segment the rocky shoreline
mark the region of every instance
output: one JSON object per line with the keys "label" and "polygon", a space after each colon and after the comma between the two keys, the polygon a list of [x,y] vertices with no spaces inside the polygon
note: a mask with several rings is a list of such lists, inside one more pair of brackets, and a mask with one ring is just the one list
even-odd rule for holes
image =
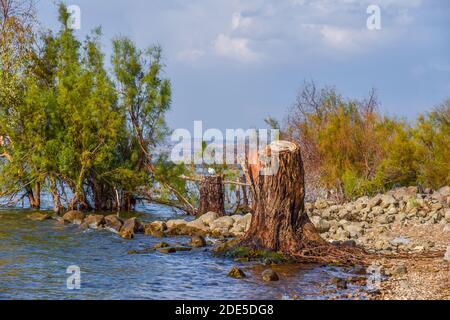
{"label": "rocky shoreline", "polygon": [[[450,299],[450,187],[446,186],[436,191],[426,190],[421,193],[418,187],[399,188],[371,197],[362,197],[352,202],[339,204],[327,200],[319,199],[312,203],[306,203],[305,208],[311,220],[323,238],[330,242],[363,247],[369,252],[382,255],[382,258],[373,262],[378,267],[383,279],[375,290],[366,293],[364,297],[372,299]],[[233,239],[243,236],[250,226],[252,214],[224,216],[220,217],[217,213],[209,212],[195,220],[179,219],[164,221],[142,222],[134,218],[123,220],[116,215],[84,214],[78,211],[69,211],[61,217],[37,212],[29,215],[30,219],[39,221],[53,219],[62,224],[70,223],[78,225],[83,229],[107,229],[126,239],[132,239],[137,232],[160,238],[184,235],[193,237],[188,244],[170,244],[162,242],[154,247],[142,250],[135,250],[130,254],[147,253],[158,250],[163,253],[174,253],[180,251],[189,251],[193,248],[203,247],[208,244],[204,237],[218,238],[216,249]],[[336,289],[345,288],[356,279],[365,287],[369,276],[365,267],[356,273],[363,275],[364,281],[359,277],[348,279],[335,279]],[[269,267],[261,278],[266,281],[278,281],[278,275]],[[249,261],[248,253],[239,252],[234,257],[237,262]],[[228,276],[240,278],[246,276],[241,270],[231,270]],[[360,298],[359,294],[335,298]],[[267,266],[274,262],[269,259]],[[263,253],[259,258],[265,258]]]}

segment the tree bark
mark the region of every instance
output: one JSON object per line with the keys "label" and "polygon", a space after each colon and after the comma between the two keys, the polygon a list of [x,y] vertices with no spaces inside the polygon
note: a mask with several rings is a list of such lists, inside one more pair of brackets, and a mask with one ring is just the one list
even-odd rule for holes
{"label": "tree bark", "polygon": [[[309,219],[304,209],[304,172],[300,148],[297,144],[285,141],[274,141],[264,150],[260,151],[256,164],[245,164],[244,172],[249,183],[255,210],[252,219],[250,228],[242,240],[242,244],[255,248],[281,252],[291,256],[303,255],[303,250],[309,247],[323,246],[327,244],[316,231],[314,226]],[[278,153],[278,169],[269,175],[260,175],[260,170],[268,168],[267,158],[274,159]]]}
{"label": "tree bark", "polygon": [[200,189],[199,187],[200,195],[200,202],[198,211],[196,215],[201,215],[210,211],[216,212],[220,215],[225,215],[224,202],[223,179],[219,174],[214,176],[204,176],[200,184]]}
{"label": "tree bark", "polygon": [[40,197],[41,190],[40,189],[40,183],[36,183],[35,189],[34,191],[32,187],[27,187],[26,190],[27,190],[27,194],[29,201],[30,208],[36,209],[40,209],[41,200]]}

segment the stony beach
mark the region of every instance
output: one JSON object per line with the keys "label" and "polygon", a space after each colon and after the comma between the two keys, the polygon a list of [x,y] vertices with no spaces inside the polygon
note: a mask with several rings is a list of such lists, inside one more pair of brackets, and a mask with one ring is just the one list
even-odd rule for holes
{"label": "stony beach", "polygon": [[[371,264],[378,266],[382,277],[379,285],[373,290],[367,291],[363,297],[371,299],[450,299],[450,187],[445,187],[436,191],[426,190],[420,193],[417,187],[395,189],[372,197],[363,197],[351,202],[340,204],[327,200],[319,199],[312,203],[306,203],[305,208],[311,220],[323,238],[333,243],[361,247],[375,256]],[[164,238],[186,235],[192,236],[192,240],[186,244],[169,244],[169,239],[152,248],[129,253],[145,253],[157,250],[163,253],[173,253],[179,251],[188,251],[195,247],[203,247],[214,242],[216,246],[243,236],[250,226],[252,214],[224,216],[220,217],[217,213],[209,212],[194,220],[180,219],[147,223],[131,218],[124,221],[116,215],[86,215],[78,211],[69,211],[61,218],[42,213],[34,213],[28,216],[34,220],[56,219],[59,224],[71,223],[79,225],[84,229],[107,229],[127,239],[132,239],[135,233],[143,233],[149,236]],[[335,279],[337,288],[346,286],[356,279]],[[344,297],[350,299],[360,299],[361,295],[356,294]],[[268,279],[277,279],[277,275],[268,275],[269,269],[264,276]],[[240,275],[240,270],[231,270],[230,275]],[[366,270],[361,270],[357,272],[368,277]],[[362,279],[362,285],[366,284],[367,279]],[[217,240],[207,242],[204,238]]]}

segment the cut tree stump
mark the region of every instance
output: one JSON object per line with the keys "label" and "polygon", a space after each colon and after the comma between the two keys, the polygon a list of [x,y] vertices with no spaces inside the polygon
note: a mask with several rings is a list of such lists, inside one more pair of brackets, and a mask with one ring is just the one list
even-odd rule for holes
{"label": "cut tree stump", "polygon": [[[257,154],[257,160],[249,164],[248,160],[242,165],[254,202],[254,211],[250,227],[239,245],[259,249],[281,252],[287,256],[307,261],[347,262],[353,258],[355,253],[347,253],[347,249],[334,246],[322,239],[309,218],[304,208],[304,198],[305,194],[304,181],[304,172],[300,148],[298,144],[286,141],[275,141]],[[278,169],[270,174],[262,174],[261,170],[265,170],[271,163],[268,159],[278,158]]]}
{"label": "cut tree stump", "polygon": [[222,176],[218,175],[214,175],[212,176],[204,176],[201,181],[199,191],[200,195],[200,199],[199,208],[197,214],[199,216],[208,212],[211,211],[218,213],[220,216],[225,214],[224,202],[223,181]]}

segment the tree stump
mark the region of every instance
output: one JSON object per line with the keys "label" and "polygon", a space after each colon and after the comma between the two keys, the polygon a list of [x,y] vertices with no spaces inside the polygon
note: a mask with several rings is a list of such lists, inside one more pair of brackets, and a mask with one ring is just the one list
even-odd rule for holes
{"label": "tree stump", "polygon": [[[363,249],[332,245],[320,237],[304,209],[304,198],[305,194],[304,181],[304,172],[300,148],[298,144],[286,141],[275,141],[257,154],[257,161],[252,164],[248,164],[248,159],[243,165],[243,170],[249,184],[255,207],[250,227],[238,246],[245,246],[255,249],[263,249],[282,253],[289,257],[306,262],[311,262],[349,264],[363,263],[367,255]],[[272,170],[272,174],[267,174],[267,167],[272,165],[274,158],[278,159],[277,170]],[[265,174],[261,174],[261,170],[265,170]]]}
{"label": "tree stump", "polygon": [[214,175],[212,176],[204,176],[200,184],[199,193],[200,191],[200,201],[198,210],[197,215],[201,215],[211,211],[218,213],[219,215],[223,215],[225,213],[224,204],[223,177],[219,175]]}
{"label": "tree stump", "polygon": [[[308,246],[322,246],[327,244],[316,231],[314,226],[310,221],[304,209],[304,172],[300,149],[299,145],[285,141],[275,141],[258,153],[258,160],[256,164],[245,165],[248,169],[244,169],[255,204],[255,211],[253,215],[250,228],[242,240],[243,244],[256,248],[282,252],[293,257]],[[271,159],[278,154],[278,169],[271,174],[265,175],[260,174],[261,169],[267,168],[267,159]]]}

